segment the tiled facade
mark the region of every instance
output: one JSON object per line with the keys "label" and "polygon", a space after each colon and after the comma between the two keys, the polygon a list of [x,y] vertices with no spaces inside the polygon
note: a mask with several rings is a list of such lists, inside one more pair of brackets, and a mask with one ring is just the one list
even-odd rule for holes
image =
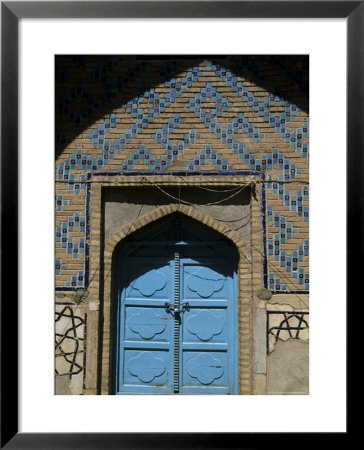
{"label": "tiled facade", "polygon": [[[107,279],[100,280],[100,264],[104,275],[109,272],[113,247],[127,234],[124,228],[102,247],[102,189],[113,186],[153,186],[157,189],[177,185],[234,187],[247,186],[251,189],[249,263],[242,257],[239,277],[251,279],[250,291],[239,298],[242,321],[246,326],[240,334],[241,393],[253,393],[253,336],[254,310],[252,303],[260,289],[265,288],[273,293],[270,308],[274,310],[274,299],[285,299],[277,303],[291,305],[297,313],[308,316],[307,301],[309,286],[308,186],[308,56],[257,56],[152,58],[132,56],[58,56],[56,60],[56,286],[57,312],[66,302],[72,308],[79,300],[75,290],[88,288],[80,302],[87,311],[86,350],[95,340],[89,329],[99,329],[100,308],[104,316],[101,380],[96,380],[94,369],[98,356],[85,352],[83,371],[84,393],[108,393],[109,323],[107,312],[111,291]],[[198,214],[191,205],[180,205],[172,198],[168,211],[178,210],[224,233],[242,250],[247,244],[234,235],[234,229]],[[127,228],[130,232],[158,218],[157,213],[151,213]],[[274,330],[267,329],[267,343]],[[260,305],[268,317],[273,313]],[[294,298],[300,299],[299,306],[295,305]]]}

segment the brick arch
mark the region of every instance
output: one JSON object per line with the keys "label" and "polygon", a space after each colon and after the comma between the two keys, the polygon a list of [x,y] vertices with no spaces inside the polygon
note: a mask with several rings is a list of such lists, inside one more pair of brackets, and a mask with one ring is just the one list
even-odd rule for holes
{"label": "brick arch", "polygon": [[[105,244],[104,257],[104,280],[103,311],[104,323],[109,325],[104,328],[102,346],[101,394],[110,394],[111,361],[112,353],[111,311],[112,293],[112,268],[114,252],[120,243],[131,234],[162,218],[178,212],[203,224],[220,233],[234,245],[238,252],[239,257],[238,268],[239,343],[240,348],[243,340],[243,348],[249,347],[251,338],[250,310],[251,292],[251,284],[249,280],[251,273],[251,266],[248,247],[243,239],[233,230],[228,226],[199,211],[192,207],[180,204],[170,204],[152,211],[130,224],[124,226],[110,237]],[[240,384],[239,393],[251,393],[250,374],[248,378],[244,372],[243,377],[239,375]],[[250,370],[250,352],[239,352],[239,367]]]}
{"label": "brick arch", "polygon": [[[246,247],[245,243],[238,234],[225,224],[224,224],[209,216],[198,211],[194,208],[179,204],[170,204],[156,209],[140,218],[131,224],[126,225],[112,235],[107,241],[105,247],[105,254],[110,257],[109,253],[114,251],[119,242],[132,233],[163,217],[165,217],[175,212],[179,212],[195,220],[204,224],[223,235],[232,242],[238,249]],[[106,264],[106,256],[103,263]]]}

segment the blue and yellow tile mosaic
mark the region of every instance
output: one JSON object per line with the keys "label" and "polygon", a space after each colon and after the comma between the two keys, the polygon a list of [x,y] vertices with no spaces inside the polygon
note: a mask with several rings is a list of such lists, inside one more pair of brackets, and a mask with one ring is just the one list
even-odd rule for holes
{"label": "blue and yellow tile mosaic", "polygon": [[266,287],[275,292],[306,292],[309,288],[308,257],[309,253],[308,230],[309,211],[308,198],[308,58],[304,56],[235,56],[211,59],[207,57],[170,60],[124,56],[65,56],[56,58],[56,240],[56,285],[59,290],[83,287],[89,278],[86,261],[88,241],[87,228],[87,174],[105,172],[196,172],[213,171],[222,174],[229,172],[250,171],[264,174],[266,247],[265,274]]}

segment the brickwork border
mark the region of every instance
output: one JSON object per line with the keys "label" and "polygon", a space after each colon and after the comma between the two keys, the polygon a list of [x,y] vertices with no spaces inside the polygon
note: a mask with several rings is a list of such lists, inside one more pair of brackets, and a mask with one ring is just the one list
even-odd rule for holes
{"label": "brickwork border", "polygon": [[[239,348],[238,352],[239,364],[239,394],[252,394],[253,363],[252,326],[252,299],[264,285],[263,272],[264,249],[262,205],[260,176],[256,175],[220,177],[196,176],[192,178],[178,178],[166,175],[160,176],[100,176],[90,182],[90,252],[89,265],[90,269],[89,302],[90,313],[88,322],[87,339],[85,394],[100,394],[107,395],[111,393],[112,330],[111,323],[112,291],[112,261],[114,252],[119,243],[132,233],[165,216],[179,212],[207,226],[220,233],[233,243],[239,253],[238,274],[238,312]],[[248,184],[253,186],[250,204],[251,220],[251,245],[247,244],[238,234],[226,225],[198,211],[191,206],[173,202],[152,211],[132,223],[125,225],[108,239],[103,249],[102,236],[102,189],[109,187],[143,187],[153,184],[174,187],[178,186],[203,187],[225,187]]]}

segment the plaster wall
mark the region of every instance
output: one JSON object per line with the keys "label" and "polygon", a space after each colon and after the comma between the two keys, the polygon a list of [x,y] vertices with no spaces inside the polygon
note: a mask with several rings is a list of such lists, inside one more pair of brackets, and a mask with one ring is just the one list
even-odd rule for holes
{"label": "plaster wall", "polygon": [[[161,206],[168,205],[171,201],[171,196],[176,199],[180,199],[193,205],[196,210],[205,214],[214,219],[224,223],[234,230],[243,238],[246,243],[250,243],[250,189],[247,187],[237,194],[239,189],[226,188],[214,189],[214,191],[210,191],[200,188],[181,188],[180,190],[166,187],[162,187],[166,193],[160,191],[155,187],[151,188],[121,188],[105,189],[103,196],[104,224],[104,241],[106,242],[112,235],[115,232],[125,225],[132,223],[140,217],[152,211]],[[221,202],[218,204],[209,204],[217,202]]]}
{"label": "plaster wall", "polygon": [[304,342],[300,340],[294,340],[290,339],[285,342],[281,341],[277,342],[276,346],[274,350],[267,359],[267,368],[268,372],[267,383],[267,394],[274,394],[278,395],[287,394],[309,394],[309,347],[308,342]]}

